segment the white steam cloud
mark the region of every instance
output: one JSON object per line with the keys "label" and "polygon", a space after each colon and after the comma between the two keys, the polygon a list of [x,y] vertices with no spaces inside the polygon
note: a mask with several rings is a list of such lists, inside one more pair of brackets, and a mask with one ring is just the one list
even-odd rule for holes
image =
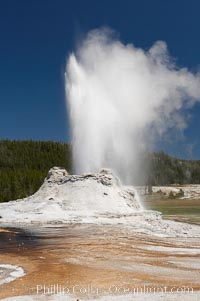
{"label": "white steam cloud", "polygon": [[125,45],[114,38],[111,30],[91,30],[76,52],[70,55],[67,63],[66,80],[66,91],[69,110],[72,134],[74,167],[76,173],[91,172],[97,171],[103,167],[111,168],[126,182],[130,181],[134,175],[134,171],[139,161],[141,151],[145,149],[149,144],[154,142],[170,128],[184,129],[186,125],[183,110],[193,106],[200,98],[200,75],[189,72],[186,68],[178,69],[168,54],[166,42],[158,41],[147,51],[136,47],[131,44]]}

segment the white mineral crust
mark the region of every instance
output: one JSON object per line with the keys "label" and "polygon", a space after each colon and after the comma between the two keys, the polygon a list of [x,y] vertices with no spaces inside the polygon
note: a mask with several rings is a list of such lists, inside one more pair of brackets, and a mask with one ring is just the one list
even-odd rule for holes
{"label": "white mineral crust", "polygon": [[117,177],[113,175],[111,171],[107,169],[102,169],[99,173],[78,175],[69,175],[66,170],[62,168],[54,167],[49,172],[43,184],[37,192],[33,195],[23,199],[0,204],[0,226],[37,224],[42,225],[50,224],[81,223],[116,224],[124,224],[132,227],[135,231],[163,236],[170,236],[174,237],[178,236],[195,237],[200,237],[199,226],[194,226],[187,224],[163,220],[161,214],[158,212],[144,209],[140,201],[140,199],[135,188],[122,185]]}

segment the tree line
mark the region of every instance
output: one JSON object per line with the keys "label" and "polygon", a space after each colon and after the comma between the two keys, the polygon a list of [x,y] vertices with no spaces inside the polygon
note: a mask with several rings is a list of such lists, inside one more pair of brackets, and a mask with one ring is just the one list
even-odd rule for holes
{"label": "tree line", "polygon": [[[50,141],[20,141],[0,140],[0,203],[25,197],[34,193],[42,184],[50,168],[54,166],[58,166],[65,167],[69,173],[72,169],[71,148],[69,144]],[[149,153],[145,155],[142,163],[143,169],[146,166],[145,180],[140,181],[139,185],[157,185],[180,184],[200,184],[200,161],[188,160],[181,160],[177,158],[174,158],[162,152],[158,152],[156,153]]]}
{"label": "tree line", "polygon": [[34,193],[42,184],[50,168],[54,166],[60,166],[65,167],[69,172],[71,169],[71,153],[69,144],[49,141],[20,141],[0,140],[0,202],[3,202],[25,197]]}
{"label": "tree line", "polygon": [[200,160],[182,160],[168,155],[163,152],[156,153],[150,154],[147,164],[148,165],[147,180],[147,184],[156,186],[157,185],[182,184],[200,184]]}

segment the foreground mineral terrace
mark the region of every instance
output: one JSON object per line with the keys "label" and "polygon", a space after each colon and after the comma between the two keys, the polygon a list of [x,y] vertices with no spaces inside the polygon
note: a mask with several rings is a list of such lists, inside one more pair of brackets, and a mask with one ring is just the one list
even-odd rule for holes
{"label": "foreground mineral terrace", "polygon": [[[10,229],[10,232],[0,232],[0,262],[4,263],[0,268],[0,276],[2,273],[2,280],[0,284],[0,299],[8,301],[27,301],[31,300],[40,301],[77,301],[90,300],[111,301],[161,301],[165,300],[170,301],[197,301],[199,297],[200,283],[199,273],[200,265],[200,238],[162,237],[150,234],[137,233],[127,226],[121,225],[67,224],[61,226],[45,227],[38,229],[38,225],[33,225],[30,230]],[[65,295],[60,291],[65,288]],[[146,293],[151,289],[152,294]]]}

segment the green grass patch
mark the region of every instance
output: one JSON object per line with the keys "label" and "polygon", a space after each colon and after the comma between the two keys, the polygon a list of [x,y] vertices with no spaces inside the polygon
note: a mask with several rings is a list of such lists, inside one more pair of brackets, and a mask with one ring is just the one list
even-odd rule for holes
{"label": "green grass patch", "polygon": [[161,194],[152,194],[154,195],[145,196],[143,201],[146,208],[147,209],[149,209],[161,212],[163,214],[163,218],[173,220],[190,223],[196,224],[200,225],[200,199],[182,199],[178,198],[174,199],[170,199],[167,197]]}

